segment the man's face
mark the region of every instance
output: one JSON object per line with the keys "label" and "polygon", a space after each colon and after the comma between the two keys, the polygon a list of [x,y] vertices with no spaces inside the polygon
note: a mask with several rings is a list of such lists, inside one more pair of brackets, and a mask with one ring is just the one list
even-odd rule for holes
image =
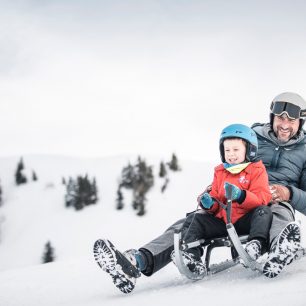
{"label": "man's face", "polygon": [[299,126],[299,119],[291,119],[285,114],[284,114],[280,116],[275,115],[274,117],[273,124],[273,130],[277,137],[279,141],[283,142],[284,143],[288,141],[297,133]]}

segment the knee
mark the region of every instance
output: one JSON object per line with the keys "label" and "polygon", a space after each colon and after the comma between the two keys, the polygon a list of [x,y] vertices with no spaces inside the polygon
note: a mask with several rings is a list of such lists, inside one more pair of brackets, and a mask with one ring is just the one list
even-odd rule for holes
{"label": "knee", "polygon": [[272,212],[270,208],[271,207],[265,206],[260,206],[256,208],[256,214],[260,216],[265,216],[272,219]]}

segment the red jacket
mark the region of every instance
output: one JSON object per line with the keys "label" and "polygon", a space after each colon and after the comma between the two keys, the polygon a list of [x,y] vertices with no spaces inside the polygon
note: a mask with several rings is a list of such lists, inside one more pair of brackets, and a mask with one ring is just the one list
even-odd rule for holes
{"label": "red jacket", "polygon": [[[221,164],[215,168],[214,178],[210,195],[223,203],[226,203],[224,184],[226,182],[232,183],[241,189],[246,191],[246,196],[244,201],[240,204],[235,201],[232,204],[232,223],[234,223],[244,215],[258,206],[267,205],[271,200],[271,195],[268,182],[268,175],[262,161],[250,163],[244,170],[237,174],[233,174],[226,170],[222,164]],[[218,218],[223,219],[226,223],[226,212],[216,202],[208,211],[213,213]]]}

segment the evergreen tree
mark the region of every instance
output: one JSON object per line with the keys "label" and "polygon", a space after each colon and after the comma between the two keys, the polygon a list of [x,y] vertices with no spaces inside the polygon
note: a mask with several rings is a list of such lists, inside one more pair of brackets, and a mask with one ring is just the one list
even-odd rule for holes
{"label": "evergreen tree", "polygon": [[138,216],[142,216],[146,213],[145,208],[146,200],[147,200],[145,196],[145,194],[139,193],[134,200],[136,202],[136,206],[138,211],[137,214]]}
{"label": "evergreen tree", "polygon": [[66,207],[73,206],[74,208],[75,204],[75,201],[77,192],[77,188],[76,183],[70,176],[69,178],[67,186],[66,184],[66,188],[65,203]]}
{"label": "evergreen tree", "polygon": [[153,185],[154,183],[154,178],[152,168],[151,166],[147,166],[146,162],[139,157],[138,156],[138,161],[134,168],[135,168],[135,175],[133,183],[133,208],[138,211],[137,215],[141,216],[145,214],[145,205],[146,199],[145,195]]}
{"label": "evergreen tree", "polygon": [[32,172],[32,179],[33,181],[37,181],[38,179],[36,174],[34,170]]}
{"label": "evergreen tree", "polygon": [[94,177],[91,184],[90,183],[89,198],[89,204],[96,204],[98,200],[98,192],[97,187],[96,180]]}
{"label": "evergreen tree", "polygon": [[124,205],[123,199],[123,195],[120,187],[120,185],[117,191],[116,205],[116,209],[120,210],[123,209]]}
{"label": "evergreen tree", "polygon": [[62,177],[62,184],[65,185],[66,185],[66,181],[64,177]]}
{"label": "evergreen tree", "polygon": [[[118,189],[121,193],[121,188],[132,189],[133,198],[132,203],[133,208],[138,211],[138,215],[145,215],[145,205],[146,199],[145,195],[154,184],[154,178],[153,173],[152,166],[147,166],[146,162],[139,157],[138,158],[137,163],[133,166],[129,163],[127,167],[123,168],[121,174],[121,178]],[[120,197],[119,191],[117,191],[117,201],[116,199],[118,209],[123,209],[123,201]]]}
{"label": "evergreen tree", "polygon": [[135,176],[135,174],[134,167],[129,163],[126,167],[122,169],[120,186],[125,188],[128,189],[133,189],[134,182]]}
{"label": "evergreen tree", "polygon": [[25,175],[24,175],[22,171],[24,170],[24,166],[23,159],[21,158],[17,166],[17,168],[15,174],[15,181],[17,185],[23,184],[27,182],[27,179]]}
{"label": "evergreen tree", "polygon": [[54,249],[52,246],[50,241],[49,241],[45,244],[44,251],[42,259],[42,263],[54,262],[53,261],[55,260]]}
{"label": "evergreen tree", "polygon": [[164,163],[165,162],[161,162],[160,164],[159,177],[163,178],[164,177],[168,174],[167,173],[166,167]]}
{"label": "evergreen tree", "polygon": [[74,206],[76,210],[80,210],[84,208],[85,205],[87,205],[87,199],[88,201],[87,197],[86,199],[88,191],[87,178],[87,174],[84,178],[80,176],[77,177],[76,191],[75,200]]}
{"label": "evergreen tree", "polygon": [[169,168],[173,171],[180,171],[181,169],[178,163],[178,160],[175,154],[173,152],[171,160],[168,164]]}
{"label": "evergreen tree", "polygon": [[77,176],[76,180],[69,178],[68,184],[66,186],[66,192],[65,199],[66,207],[73,206],[77,210],[81,210],[86,206],[91,204],[95,204],[98,200],[96,180],[94,177],[91,184],[87,174],[84,176]]}

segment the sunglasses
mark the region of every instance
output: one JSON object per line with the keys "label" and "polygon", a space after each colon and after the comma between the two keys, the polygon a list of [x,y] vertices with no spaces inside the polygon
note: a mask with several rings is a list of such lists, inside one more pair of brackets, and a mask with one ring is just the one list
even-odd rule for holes
{"label": "sunglasses", "polygon": [[290,119],[298,119],[306,116],[306,110],[300,110],[302,109],[298,106],[287,102],[277,102],[279,101],[272,103],[271,108],[271,113],[273,113],[275,115],[280,116],[285,113]]}

